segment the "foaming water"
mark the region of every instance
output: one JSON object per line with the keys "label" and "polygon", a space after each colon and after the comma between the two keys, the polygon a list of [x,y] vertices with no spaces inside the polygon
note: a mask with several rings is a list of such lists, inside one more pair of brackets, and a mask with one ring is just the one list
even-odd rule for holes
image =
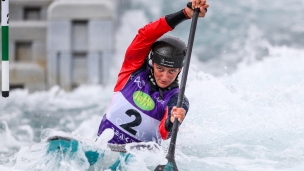
{"label": "foaming water", "polygon": [[[197,55],[197,58],[205,62],[200,66],[207,72],[220,77],[226,73],[231,73],[235,71],[238,63],[241,61],[251,63],[269,56],[271,45],[276,46],[285,46],[296,48],[303,48],[304,28],[302,22],[304,18],[302,14],[304,2],[303,0],[289,0],[287,8],[285,0],[278,0],[274,2],[271,0],[246,0],[248,1],[240,0],[224,1],[212,0],[207,1],[210,6],[205,18],[198,20],[193,52]],[[133,9],[138,6],[145,14],[150,22],[161,16],[178,11],[184,7],[186,2],[182,1],[177,1],[173,3],[169,1],[156,0],[152,2],[144,0],[132,0]],[[179,37],[186,42],[189,36],[189,32],[190,20],[179,24],[170,34]],[[127,21],[131,21],[134,17],[128,18]]]}
{"label": "foaming water", "polygon": [[87,137],[91,137],[95,136],[96,132],[95,128],[91,129],[87,127],[88,122],[95,122],[95,125],[99,123],[104,110],[107,106],[109,98],[111,93],[111,89],[98,86],[83,86],[70,93],[65,92],[58,87],[54,87],[48,91],[29,94],[27,90],[17,90],[11,91],[10,97],[5,99],[1,98],[1,113],[0,117],[1,125],[0,134],[3,139],[0,144],[1,160],[7,161],[7,155],[10,155],[23,146],[32,144],[40,141],[40,133],[46,128],[51,128],[68,132],[83,133],[83,136]]}
{"label": "foaming water", "polygon": [[[259,62],[250,65],[240,64],[237,71],[233,74],[217,78],[209,74],[200,71],[192,64],[186,89],[186,93],[191,105],[188,115],[179,130],[176,151],[176,160],[180,170],[243,170],[274,170],[295,171],[304,169],[304,125],[303,107],[304,99],[304,80],[302,76],[304,72],[302,65],[304,51],[292,49],[285,47],[272,47],[270,56]],[[44,136],[39,134],[48,128],[63,131],[71,135],[85,138],[94,141],[98,126],[110,98],[110,89],[97,86],[83,86],[69,93],[63,91],[56,87],[48,91],[30,94],[25,90],[12,91],[9,104],[6,100],[1,100],[3,114],[1,116],[2,125],[1,134],[4,140],[1,144],[1,167],[10,170],[28,168],[25,170],[53,170],[58,164],[54,156],[45,156],[46,143],[42,140]],[[152,170],[158,163],[165,162],[165,156],[169,141],[164,141],[162,147],[153,152],[137,151],[129,151],[135,156],[131,163],[126,164],[126,170],[132,170],[140,168],[144,170]],[[79,153],[72,158],[66,158],[60,169],[65,170],[85,170],[89,166],[83,155]],[[42,116],[49,114],[50,116],[37,119],[32,115],[28,116],[29,108],[33,111],[39,111]],[[54,119],[58,121],[50,124],[42,125]],[[95,170],[102,170],[102,166],[96,166]],[[24,138],[23,134],[29,135],[30,138]],[[114,155],[110,151],[107,155]]]}
{"label": "foaming water", "polygon": [[220,78],[215,78],[210,75],[203,73],[192,74],[194,78],[190,81],[186,92],[191,103],[189,115],[180,129],[179,138],[180,143],[179,146],[182,153],[189,162],[185,162],[184,158],[180,161],[185,168],[190,168],[194,165],[209,170],[297,170],[303,167],[304,146],[303,143],[304,130],[303,124],[304,118],[303,113],[304,93],[302,87],[304,83],[302,75],[304,70],[301,65],[304,51],[290,49],[285,47],[277,47],[271,49],[271,56],[258,63],[252,65],[240,64],[237,73]]}

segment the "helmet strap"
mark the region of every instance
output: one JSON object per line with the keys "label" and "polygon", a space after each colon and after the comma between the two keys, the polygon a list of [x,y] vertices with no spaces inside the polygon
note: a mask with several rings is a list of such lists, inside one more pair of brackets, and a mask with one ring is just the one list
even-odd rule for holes
{"label": "helmet strap", "polygon": [[150,83],[154,86],[158,87],[155,80],[154,75],[153,71],[154,72],[153,68],[152,67],[150,70],[150,73],[148,77],[149,77],[149,83]]}

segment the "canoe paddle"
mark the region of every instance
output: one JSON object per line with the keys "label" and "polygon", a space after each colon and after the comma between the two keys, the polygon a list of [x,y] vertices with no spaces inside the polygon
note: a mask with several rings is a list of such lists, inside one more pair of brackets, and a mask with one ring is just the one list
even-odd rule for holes
{"label": "canoe paddle", "polygon": [[[185,89],[188,73],[190,62],[192,50],[194,39],[196,28],[198,17],[200,10],[201,9],[197,8],[195,9],[194,10],[194,14],[192,20],[190,31],[187,48],[185,64],[183,70],[179,95],[178,96],[177,106],[178,108],[182,107],[183,100]],[[172,133],[168,153],[166,157],[168,161],[169,162],[165,165],[158,165],[154,171],[178,171],[177,165],[176,164],[174,154],[175,156],[175,147],[179,122],[177,118],[176,117],[173,124]]]}

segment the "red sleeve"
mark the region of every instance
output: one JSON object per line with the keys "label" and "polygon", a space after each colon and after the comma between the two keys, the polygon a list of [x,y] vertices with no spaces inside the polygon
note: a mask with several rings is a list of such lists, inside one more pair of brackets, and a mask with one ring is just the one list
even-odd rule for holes
{"label": "red sleeve", "polygon": [[168,116],[168,108],[167,106],[165,112],[164,116],[159,125],[159,131],[163,140],[169,139],[168,138],[168,136],[170,132],[168,132],[165,128],[165,123]]}
{"label": "red sleeve", "polygon": [[124,60],[120,71],[118,75],[118,79],[116,85],[114,89],[114,92],[120,91],[124,86],[132,73],[141,67],[144,62],[144,61],[148,54],[153,43],[164,34],[173,29],[167,24],[167,23],[164,17],[161,18],[148,24],[139,30],[138,33],[128,48],[126,52]]}

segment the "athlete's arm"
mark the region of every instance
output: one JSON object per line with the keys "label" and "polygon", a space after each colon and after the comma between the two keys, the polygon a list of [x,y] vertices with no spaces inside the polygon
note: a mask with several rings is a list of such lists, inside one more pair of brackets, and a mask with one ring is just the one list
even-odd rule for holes
{"label": "athlete's arm", "polygon": [[117,83],[114,89],[115,92],[120,91],[128,80],[131,74],[135,71],[141,67],[148,54],[153,43],[164,34],[167,32],[172,30],[173,29],[169,26],[164,17],[161,18],[148,24],[139,30],[138,33],[128,48],[126,52],[124,60],[120,71],[118,77]]}

